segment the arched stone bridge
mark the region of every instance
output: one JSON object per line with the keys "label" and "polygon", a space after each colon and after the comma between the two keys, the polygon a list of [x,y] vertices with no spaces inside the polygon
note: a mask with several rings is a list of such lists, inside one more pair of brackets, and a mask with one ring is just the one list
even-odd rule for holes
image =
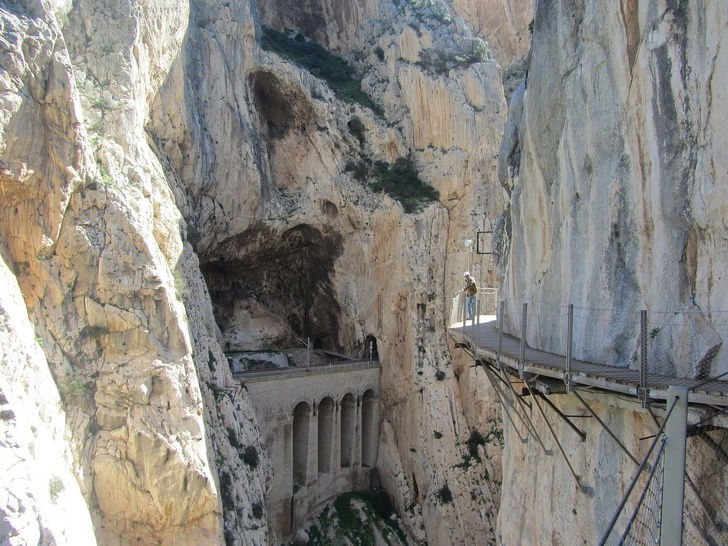
{"label": "arched stone bridge", "polygon": [[250,395],[261,431],[262,443],[269,455],[273,469],[273,479],[266,497],[266,504],[273,541],[280,542],[301,526],[307,517],[330,500],[343,492],[368,489],[371,470],[376,463],[379,428],[379,388],[380,366],[378,361],[350,361],[327,366],[296,367],[236,374]]}

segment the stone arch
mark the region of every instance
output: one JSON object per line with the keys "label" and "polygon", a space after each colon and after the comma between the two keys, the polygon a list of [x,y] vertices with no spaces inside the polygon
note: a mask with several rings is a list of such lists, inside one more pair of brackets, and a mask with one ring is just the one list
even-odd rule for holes
{"label": "stone arch", "polygon": [[293,453],[292,461],[293,483],[302,486],[306,485],[308,461],[309,428],[311,411],[309,404],[305,402],[301,402],[294,408],[293,415]]}
{"label": "stone arch", "polygon": [[331,461],[333,432],[334,412],[334,405],[333,401],[329,396],[320,401],[318,408],[318,473],[327,473],[331,471]]}
{"label": "stone arch", "polygon": [[353,394],[349,393],[344,395],[341,401],[340,434],[341,443],[340,456],[340,467],[349,467],[352,465],[356,419],[356,404]]}
{"label": "stone arch", "polygon": [[374,390],[370,389],[365,391],[362,397],[362,424],[361,433],[362,465],[366,467],[373,467],[376,461],[376,452],[378,431],[377,420],[377,402]]}

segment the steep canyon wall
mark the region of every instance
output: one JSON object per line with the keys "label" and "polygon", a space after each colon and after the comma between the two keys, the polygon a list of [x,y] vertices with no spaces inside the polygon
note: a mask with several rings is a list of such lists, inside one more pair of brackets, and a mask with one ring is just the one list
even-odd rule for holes
{"label": "steep canyon wall", "polygon": [[[728,7],[724,2],[647,1],[643,2],[536,1],[533,34],[525,81],[512,97],[499,162],[499,179],[510,196],[510,204],[498,224],[495,246],[499,249],[506,330],[520,336],[521,304],[530,304],[526,338],[530,346],[565,354],[565,304],[575,304],[574,356],[632,369],[639,365],[639,310],[648,310],[649,370],[677,377],[710,377],[728,371],[724,342],[727,288],[724,259],[726,255],[726,185],[728,178],[725,153],[726,83],[716,76],[728,69],[726,50]],[[594,543],[605,529],[604,511],[612,511],[634,467],[608,440],[604,431],[584,421],[588,439],[584,445],[563,425],[556,432],[576,469],[594,489],[591,497],[578,491],[565,466],[529,443],[527,448],[506,422],[503,492],[498,531],[502,543]],[[640,408],[628,406],[612,395],[593,398],[601,414],[634,453],[642,453],[635,439],[654,433],[656,425],[646,420]],[[726,462],[720,454],[708,452],[704,461],[695,463],[696,481],[722,483]],[[688,515],[685,525],[697,525],[695,543],[722,542],[720,524]],[[554,398],[564,413],[575,413],[579,408],[566,396]],[[724,502],[702,503],[712,514],[725,512]],[[724,423],[715,429],[714,445],[725,445]],[[550,437],[545,424],[537,417],[539,434]],[[690,510],[702,505],[694,497],[686,503]]]}
{"label": "steep canyon wall", "polygon": [[[357,354],[369,334],[376,337],[382,363],[382,429],[377,466],[381,482],[395,499],[414,541],[471,543],[494,539],[500,468],[498,445],[488,443],[467,454],[471,429],[497,430],[497,412],[481,392],[486,386],[464,360],[452,359],[445,332],[449,303],[467,268],[485,285],[495,281],[492,261],[468,253],[462,242],[493,222],[506,203],[496,180],[498,144],[506,113],[501,69],[485,39],[493,20],[483,12],[471,21],[482,37],[446,3],[370,1],[348,3],[343,10],[333,3],[253,3],[216,0],[116,2],[24,0],[0,7],[3,29],[0,135],[0,233],[2,259],[18,283],[1,305],[28,315],[3,321],[3,366],[19,346],[17,371],[1,378],[7,437],[28,434],[19,421],[33,387],[22,380],[22,361],[51,371],[64,412],[48,378],[38,377],[52,392],[38,401],[39,420],[54,422],[44,441],[65,455],[34,479],[29,468],[47,455],[17,444],[18,478],[36,493],[21,500],[27,512],[42,515],[21,522],[9,500],[3,507],[7,536],[87,541],[92,533],[104,544],[148,542],[263,544],[284,538],[269,534],[262,500],[271,469],[260,444],[249,397],[235,388],[224,354],[228,350],[284,347],[307,337],[322,347]],[[260,48],[265,28],[297,31],[347,59],[376,108],[340,99],[324,81],[282,55]],[[440,198],[409,214],[388,194],[373,191],[356,168],[393,164],[406,160],[422,180],[438,190]],[[508,65],[523,54],[526,17],[518,10],[493,50]],[[73,530],[57,517],[57,503],[69,501],[83,516]],[[241,451],[252,448],[259,458],[243,461]],[[467,16],[474,9],[465,2],[456,9]]]}

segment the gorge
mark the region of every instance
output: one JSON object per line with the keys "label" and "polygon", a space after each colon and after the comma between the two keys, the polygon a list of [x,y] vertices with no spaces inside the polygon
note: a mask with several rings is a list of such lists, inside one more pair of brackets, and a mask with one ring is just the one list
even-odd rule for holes
{"label": "gorge", "polygon": [[[383,492],[397,513],[405,543],[415,544],[596,544],[635,470],[594,420],[584,420],[588,450],[562,425],[556,434],[593,488],[592,495],[576,492],[562,461],[521,442],[485,372],[450,332],[453,297],[462,287],[462,271],[472,271],[481,288],[497,288],[506,333],[519,334],[520,304],[529,301],[533,318],[523,337],[534,348],[563,354],[565,339],[553,316],[565,302],[592,311],[574,331],[574,357],[637,369],[635,314],[648,309],[651,373],[705,379],[728,372],[724,340],[728,301],[724,262],[728,253],[728,158],[725,151],[728,4],[719,0],[371,0],[294,2],[287,0],[22,0],[0,3],[0,271],[5,289],[0,291],[0,542],[12,544],[277,544],[298,540],[329,499],[319,491],[296,525],[280,525],[282,504],[271,506],[271,491],[314,481],[318,463],[291,464],[268,446],[261,401],[229,363],[261,350],[283,355],[295,347],[366,359],[376,341],[377,382],[301,394],[280,419],[293,439],[305,413],[310,449],[357,473],[358,486]],[[728,505],[722,497],[728,470],[726,425],[716,416],[693,457],[692,475],[705,513],[689,513],[696,544],[725,543]],[[657,429],[652,414],[638,403],[597,392],[586,398],[637,454]],[[313,424],[332,433],[335,442],[314,450]],[[578,403],[560,394],[553,399],[565,414],[581,414]],[[375,454],[361,431],[376,417]],[[481,234],[491,255],[462,243]],[[536,432],[547,438],[546,424],[534,417]],[[706,417],[693,408],[692,425]],[[355,445],[348,460],[340,446]]]}

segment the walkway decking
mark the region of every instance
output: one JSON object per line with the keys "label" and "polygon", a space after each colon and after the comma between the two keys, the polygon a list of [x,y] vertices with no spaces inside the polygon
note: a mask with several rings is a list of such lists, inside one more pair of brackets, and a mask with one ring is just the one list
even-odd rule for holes
{"label": "walkway decking", "polygon": [[[637,397],[640,380],[640,370],[619,368],[578,360],[571,358],[571,380],[573,384],[594,387],[630,396]],[[473,326],[468,322],[464,329],[461,322],[450,328],[449,333],[456,341],[467,344],[477,356],[495,362],[497,358],[498,336],[496,317],[488,316],[485,321]],[[526,347],[522,371],[529,374],[563,380],[565,376],[565,356]],[[728,406],[728,381],[714,380],[697,388],[689,394],[689,403],[709,404],[719,406]],[[702,380],[669,377],[648,373],[647,378],[648,397],[652,399],[667,400],[669,386],[685,386],[690,389],[700,384]],[[503,333],[500,362],[519,373],[520,339]]]}

